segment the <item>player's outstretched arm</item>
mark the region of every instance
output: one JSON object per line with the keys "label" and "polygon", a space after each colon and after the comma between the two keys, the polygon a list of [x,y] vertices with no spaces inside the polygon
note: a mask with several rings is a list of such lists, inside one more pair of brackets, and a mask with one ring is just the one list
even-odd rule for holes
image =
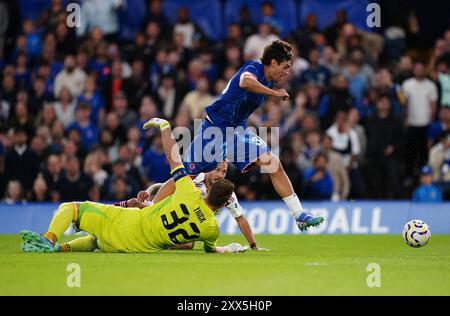
{"label": "player's outstretched arm", "polygon": [[163,148],[166,156],[169,162],[172,171],[177,167],[182,166],[182,162],[181,157],[179,153],[179,148],[172,134],[170,125],[168,121],[160,118],[153,118],[145,123],[143,128],[148,129],[151,127],[156,127],[160,128],[162,137]]}
{"label": "player's outstretched arm", "polygon": [[252,73],[248,72],[243,72],[240,77],[239,87],[243,89],[252,93],[261,94],[274,97],[283,99],[284,100],[289,98],[289,94],[287,93],[285,89],[274,90],[267,87],[260,83],[257,79]]}
{"label": "player's outstretched arm", "polygon": [[215,252],[218,253],[239,253],[247,251],[250,248],[247,246],[243,246],[237,243],[232,243],[232,244],[222,247],[219,246],[215,247]]}

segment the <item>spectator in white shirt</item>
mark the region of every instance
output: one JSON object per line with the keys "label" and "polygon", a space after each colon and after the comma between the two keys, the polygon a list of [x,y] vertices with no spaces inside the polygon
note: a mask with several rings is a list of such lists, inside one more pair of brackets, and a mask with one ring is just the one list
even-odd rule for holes
{"label": "spectator in white shirt", "polygon": [[85,72],[76,66],[76,61],[74,56],[68,55],[64,61],[64,69],[56,76],[54,88],[54,94],[56,98],[60,95],[63,88],[64,87],[68,89],[73,97],[76,98],[81,95],[85,88],[86,82],[87,77]]}
{"label": "spectator in white shirt", "polygon": [[75,113],[76,103],[73,97],[68,88],[63,87],[60,93],[59,100],[53,104],[53,105],[58,121],[66,128],[75,121]]}
{"label": "spectator in white shirt", "polygon": [[407,175],[412,175],[419,170],[420,166],[425,165],[427,161],[427,135],[429,127],[436,115],[438,94],[435,83],[427,79],[424,65],[421,63],[416,63],[414,67],[414,77],[407,80],[403,83],[402,88],[407,100],[407,137],[406,146],[407,150],[406,155],[406,169],[405,171]]}
{"label": "spectator in white shirt", "polygon": [[332,144],[333,150],[341,155],[343,165],[348,171],[351,183],[351,187],[350,198],[364,198],[365,194],[365,189],[364,182],[358,160],[361,153],[361,145],[357,133],[349,126],[348,113],[340,110],[336,115],[335,123],[328,129],[326,133],[332,140]]}
{"label": "spectator in white shirt", "polygon": [[246,60],[255,60],[259,61],[263,54],[265,47],[269,45],[274,41],[279,39],[278,35],[273,34],[271,25],[265,22],[259,25],[259,33],[252,35],[246,40],[244,48],[244,56]]}
{"label": "spectator in white shirt", "polygon": [[77,35],[80,37],[88,33],[96,27],[100,28],[106,36],[114,36],[119,30],[119,24],[117,10],[121,8],[125,4],[123,0],[84,0],[81,9],[81,26],[77,30]]}

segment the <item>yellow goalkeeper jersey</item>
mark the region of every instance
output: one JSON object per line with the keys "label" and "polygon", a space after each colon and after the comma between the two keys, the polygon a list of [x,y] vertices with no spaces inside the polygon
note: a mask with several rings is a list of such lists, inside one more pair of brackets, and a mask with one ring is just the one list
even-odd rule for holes
{"label": "yellow goalkeeper jersey", "polygon": [[80,207],[80,216],[79,227],[97,238],[98,245],[101,250],[108,252],[141,252],[148,253],[170,248],[175,245],[193,241],[203,241],[205,251],[214,253],[219,235],[219,227],[213,212],[204,201],[201,192],[187,175],[183,167],[179,166],[171,172],[175,180],[176,190],[174,194],[155,204],[140,210],[133,210],[91,202],[82,203]]}

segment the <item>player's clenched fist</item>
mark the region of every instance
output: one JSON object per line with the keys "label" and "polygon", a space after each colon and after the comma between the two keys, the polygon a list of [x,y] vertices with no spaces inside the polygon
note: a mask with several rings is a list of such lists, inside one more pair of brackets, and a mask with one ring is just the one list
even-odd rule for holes
{"label": "player's clenched fist", "polygon": [[280,98],[283,100],[285,100],[289,98],[290,97],[286,90],[284,89],[278,89],[280,90],[276,90],[275,97]]}
{"label": "player's clenched fist", "polygon": [[150,128],[151,127],[159,127],[161,131],[162,131],[170,127],[170,125],[168,121],[164,119],[158,118],[153,118],[145,123],[143,127],[146,130]]}

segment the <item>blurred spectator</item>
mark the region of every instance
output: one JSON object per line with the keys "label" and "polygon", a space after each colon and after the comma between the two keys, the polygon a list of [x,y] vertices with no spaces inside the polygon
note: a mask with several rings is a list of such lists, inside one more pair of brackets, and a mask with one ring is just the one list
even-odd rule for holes
{"label": "blurred spectator", "polygon": [[366,155],[367,147],[367,140],[365,128],[360,124],[361,122],[360,115],[357,109],[356,108],[352,108],[349,112],[348,119],[350,128],[351,128],[355,131],[358,136],[358,139],[361,146],[361,152],[359,157],[360,159],[364,156]]}
{"label": "blurred spectator", "polygon": [[59,101],[53,103],[54,110],[58,121],[62,123],[65,129],[69,126],[75,121],[75,117],[76,103],[71,93],[68,89],[64,87],[61,91],[59,97]]}
{"label": "blurred spectator", "polygon": [[122,88],[124,92],[127,96],[130,101],[130,108],[135,111],[139,109],[140,100],[148,93],[150,86],[149,82],[145,76],[145,64],[143,60],[137,59],[132,62],[132,76],[123,82]]}
{"label": "blurred spectator", "polygon": [[[17,92],[15,79],[13,75],[12,75],[7,74],[3,76],[1,91],[2,91],[2,100],[9,105],[10,108],[12,108],[16,102],[17,96]],[[4,73],[6,72],[6,68],[5,67]]]}
{"label": "blurred spectator", "polygon": [[407,120],[406,161],[406,175],[414,175],[414,170],[417,170],[420,166],[425,164],[427,159],[427,135],[429,127],[435,116],[437,109],[437,98],[438,98],[436,85],[430,80],[426,78],[425,69],[423,63],[416,63],[414,67],[414,78],[406,80],[403,84],[403,90],[407,99],[407,111],[408,115]]}
{"label": "blurred spectator", "polygon": [[320,52],[316,49],[312,49],[309,54],[309,68],[304,71],[301,76],[299,83],[302,84],[314,84],[322,86],[328,85],[331,77],[331,72],[324,66],[320,65]]}
{"label": "blurred spectator", "polygon": [[273,29],[275,34],[281,34],[285,31],[285,27],[283,22],[282,19],[276,17],[276,16],[273,3],[268,1],[265,1],[261,6],[261,10],[262,20],[267,23],[271,25]]}
{"label": "blurred spectator", "polygon": [[243,5],[240,10],[239,17],[239,21],[238,23],[240,27],[242,34],[243,38],[246,39],[250,36],[256,32],[257,28],[254,22],[252,21],[249,8],[245,5]]}
{"label": "blurred spectator", "polygon": [[432,168],[428,166],[424,166],[421,170],[421,176],[420,180],[422,185],[414,192],[413,199],[414,202],[427,202],[438,203],[443,201],[443,193],[438,187],[433,184],[433,178],[432,174],[433,174]]}
{"label": "blurred spectator", "polygon": [[333,181],[332,177],[330,173],[327,169],[328,158],[324,153],[320,153],[315,156],[314,160],[314,164],[313,168],[306,170],[304,176],[304,183],[303,194],[302,194],[305,199],[322,200],[330,200],[333,192]]}
{"label": "blurred spectator", "polygon": [[15,129],[20,129],[25,131],[27,135],[27,139],[30,140],[35,134],[35,128],[31,119],[29,115],[26,103],[22,102],[17,102],[14,113],[14,118],[12,123],[12,127]]}
{"label": "blurred spectator", "polygon": [[46,202],[51,202],[51,196],[46,183],[43,177],[42,176],[38,176],[35,181],[33,185],[33,191],[29,200],[31,202],[37,202],[41,203]]}
{"label": "blurred spectator", "polygon": [[348,80],[342,75],[338,75],[332,79],[330,92],[322,98],[319,108],[319,113],[321,121],[321,127],[324,131],[326,129],[333,123],[337,113],[340,111],[347,112],[354,107],[354,100],[350,94],[348,87]]}
{"label": "blurred spectator", "polygon": [[18,181],[10,181],[7,186],[7,189],[5,197],[1,202],[7,204],[11,205],[20,204],[25,204],[26,202],[25,198],[24,197],[24,192],[21,183]]}
{"label": "blurred spectator", "polygon": [[61,159],[61,157],[57,155],[53,154],[54,155],[50,155],[47,159],[47,163],[46,167],[43,171],[43,177],[46,183],[48,189],[53,195],[53,192],[57,190],[57,184],[62,177],[63,175]]}
{"label": "blurred spectator", "polygon": [[339,201],[346,200],[350,192],[350,182],[347,170],[344,167],[342,161],[342,157],[338,152],[333,151],[332,140],[331,136],[325,135],[322,141],[322,147],[323,151],[328,157],[328,161],[327,170],[330,172],[333,179],[333,190],[332,201]]}
{"label": "blurred spectator", "polygon": [[322,153],[321,138],[321,134],[317,131],[312,131],[305,135],[305,146],[302,153],[301,157],[299,157],[299,166],[303,172],[304,171],[313,167],[314,160],[318,154]]}
{"label": "blurred spectator", "polygon": [[116,95],[121,94],[126,97],[123,90],[123,86],[125,81],[123,77],[122,70],[122,64],[120,60],[116,60],[112,63],[111,70],[111,75],[107,77],[103,84],[103,94],[105,97],[105,101],[109,110],[110,105],[114,102]]}
{"label": "blurred spectator", "polygon": [[438,60],[437,64],[438,80],[440,87],[441,94],[440,105],[446,107],[450,107],[450,47],[447,53]]}
{"label": "blurred spectator", "polygon": [[57,26],[61,19],[66,20],[66,11],[63,5],[61,0],[51,0],[51,6],[41,14],[38,20],[37,25],[40,27],[44,27],[47,31],[51,31],[55,30]]}
{"label": "blurred spectator", "polygon": [[196,90],[189,92],[185,97],[182,102],[182,107],[185,107],[189,109],[191,118],[194,119],[201,119],[204,115],[204,109],[213,102],[213,98],[209,92],[209,81],[205,78],[200,78],[197,82],[197,86]]}
{"label": "blurred spectator", "polygon": [[347,66],[345,72],[348,80],[349,86],[349,90],[350,94],[353,98],[356,106],[360,112],[360,116],[364,118],[366,114],[365,108],[363,104],[369,85],[366,77],[362,74],[360,69],[358,65],[352,61],[350,61]]}
{"label": "blurred spectator", "polygon": [[401,85],[408,79],[412,78],[414,75],[413,69],[414,67],[412,60],[410,56],[405,55],[401,57],[399,63],[395,77],[394,81],[399,84]]}
{"label": "blurred spectator", "polygon": [[116,113],[118,117],[119,121],[119,124],[125,128],[130,127],[128,126],[133,126],[137,119],[137,114],[133,111],[129,110],[128,105],[128,101],[125,95],[121,91],[116,94],[116,95],[113,102],[113,107],[114,113]]}
{"label": "blurred spectator", "polygon": [[95,27],[99,27],[105,35],[110,39],[114,39],[119,29],[119,24],[117,12],[125,3],[123,0],[83,0],[81,8],[81,27],[77,28],[77,36],[83,36],[91,31]]}
{"label": "blurred spectator", "polygon": [[366,127],[368,140],[367,161],[367,169],[370,198],[381,199],[401,198],[400,175],[400,161],[402,152],[401,147],[403,139],[402,123],[392,114],[391,109],[390,99],[388,95],[382,95],[377,103],[377,114],[368,120]]}
{"label": "blurred spectator", "polygon": [[338,75],[341,71],[341,69],[339,65],[338,57],[333,47],[331,46],[325,46],[323,50],[321,64],[329,70],[333,76]]}
{"label": "blurred spectator", "polygon": [[76,111],[76,122],[72,123],[67,129],[68,134],[72,129],[78,130],[81,135],[81,144],[85,150],[89,151],[97,144],[99,132],[95,124],[90,121],[91,114],[91,110],[88,104],[82,102],[78,107]]}
{"label": "blurred spectator", "polygon": [[181,103],[181,97],[183,93],[182,90],[184,89],[180,86],[176,86],[176,82],[174,76],[169,74],[167,74],[162,76],[161,80],[161,84],[157,91],[157,95],[159,102],[159,107],[166,118],[173,118],[178,111],[178,108]]}
{"label": "blurred spectator", "polygon": [[108,177],[108,175],[106,171],[102,168],[101,161],[99,153],[99,151],[98,151],[90,153],[87,157],[86,157],[84,165],[84,172],[93,179],[96,186],[98,187],[102,187]]}
{"label": "blurred spectator", "polygon": [[76,98],[81,95],[85,88],[86,80],[86,76],[85,72],[77,67],[75,57],[72,55],[70,55],[65,58],[64,63],[64,69],[56,76],[54,89],[54,93],[55,97],[59,97],[63,88],[67,88],[73,97]]}
{"label": "blurred spectator", "polygon": [[448,187],[450,183],[450,130],[441,134],[439,143],[432,147],[429,153],[429,164],[433,170],[433,180],[445,187],[446,187],[446,191],[450,188]]}
{"label": "blurred spectator", "polygon": [[302,57],[308,57],[311,49],[315,48],[315,44],[313,38],[316,34],[320,33],[317,23],[317,15],[313,13],[307,16],[305,20],[305,24],[300,28],[294,30],[290,36],[291,43],[295,43],[298,49],[302,53]]}
{"label": "blurred spectator", "polygon": [[22,186],[26,195],[32,188],[34,181],[38,174],[39,168],[39,161],[35,152],[28,147],[28,137],[25,130],[19,128],[14,131],[14,140],[13,147],[5,153],[5,177],[7,181],[18,180]]}
{"label": "blurred spectator", "polygon": [[165,182],[169,178],[170,168],[167,160],[165,156],[160,135],[156,135],[153,139],[151,147],[145,151],[143,155],[143,159],[142,163],[143,173],[146,179],[150,183],[161,183]]}
{"label": "blurred spectator", "polygon": [[79,159],[74,156],[68,158],[65,164],[65,170],[64,175],[60,178],[55,187],[58,196],[59,196],[57,200],[62,201],[83,201],[88,200],[95,201],[99,201],[98,189],[96,188],[92,178],[81,171]]}
{"label": "blurred spectator", "polygon": [[326,131],[327,135],[331,137],[333,145],[333,150],[341,154],[344,167],[347,168],[351,182],[351,196],[354,198],[364,198],[365,194],[365,188],[358,160],[361,152],[361,146],[357,133],[349,126],[348,119],[348,113],[341,111],[339,111],[336,115],[335,123]]}
{"label": "blurred spectator", "polygon": [[75,54],[76,48],[75,43],[76,45],[75,36],[72,32],[67,26],[67,22],[65,21],[63,22],[59,22],[56,28],[55,34],[56,38],[56,50],[60,56],[64,56],[68,55]]}
{"label": "blurred spectator", "polygon": [[271,25],[267,21],[263,21],[258,28],[258,33],[252,35],[248,37],[245,43],[244,50],[244,56],[245,60],[258,60],[262,57],[264,48],[271,43],[279,38],[277,35],[273,34]]}
{"label": "blurred spectator", "polygon": [[100,92],[97,88],[96,81],[96,75],[90,75],[86,81],[86,85],[84,93],[78,97],[77,102],[79,105],[83,103],[88,104],[90,108],[91,112],[90,119],[92,124],[97,125],[103,121],[105,108],[104,110],[105,103],[103,98]]}
{"label": "blurred spectator", "polygon": [[166,32],[170,31],[169,30],[169,27],[168,18],[164,15],[162,5],[163,0],[148,0],[148,9],[146,13],[146,16],[144,20],[143,25],[147,26],[150,22],[154,22],[158,24],[160,28]]}
{"label": "blurred spectator", "polygon": [[138,192],[140,187],[138,182],[132,176],[128,175],[126,167],[126,162],[121,160],[117,160],[114,164],[113,162],[112,173],[105,181],[102,188],[102,197],[105,199],[110,199],[115,194],[116,184],[116,179],[125,179],[126,191],[128,195],[136,196]]}
{"label": "blurred spectator", "polygon": [[189,10],[185,7],[180,7],[177,12],[177,20],[174,26],[174,33],[178,34],[182,34],[184,46],[185,48],[192,49],[194,41],[196,37],[201,37],[200,30],[196,25],[190,18],[189,14]]}
{"label": "blurred spectator", "polygon": [[433,123],[430,127],[428,131],[428,148],[430,148],[438,142],[440,137],[442,133],[449,131],[450,131],[450,107],[444,107],[440,108],[439,115],[439,120]]}
{"label": "blurred spectator", "polygon": [[341,9],[336,12],[336,19],[334,23],[330,25],[325,29],[325,33],[327,40],[328,43],[335,43],[343,26],[348,22],[347,12],[345,10]]}
{"label": "blurred spectator", "polygon": [[41,54],[42,50],[42,41],[41,36],[37,30],[36,31],[35,26],[33,20],[29,19],[25,19],[23,23],[23,32],[26,38],[27,42],[27,55],[30,59],[34,59],[36,58]]}
{"label": "blurred spectator", "polygon": [[129,189],[129,185],[127,183],[126,179],[122,177],[118,177],[114,179],[112,187],[114,187],[113,188],[110,192],[105,198],[106,200],[111,201],[125,201],[131,198],[136,196],[131,193]]}

